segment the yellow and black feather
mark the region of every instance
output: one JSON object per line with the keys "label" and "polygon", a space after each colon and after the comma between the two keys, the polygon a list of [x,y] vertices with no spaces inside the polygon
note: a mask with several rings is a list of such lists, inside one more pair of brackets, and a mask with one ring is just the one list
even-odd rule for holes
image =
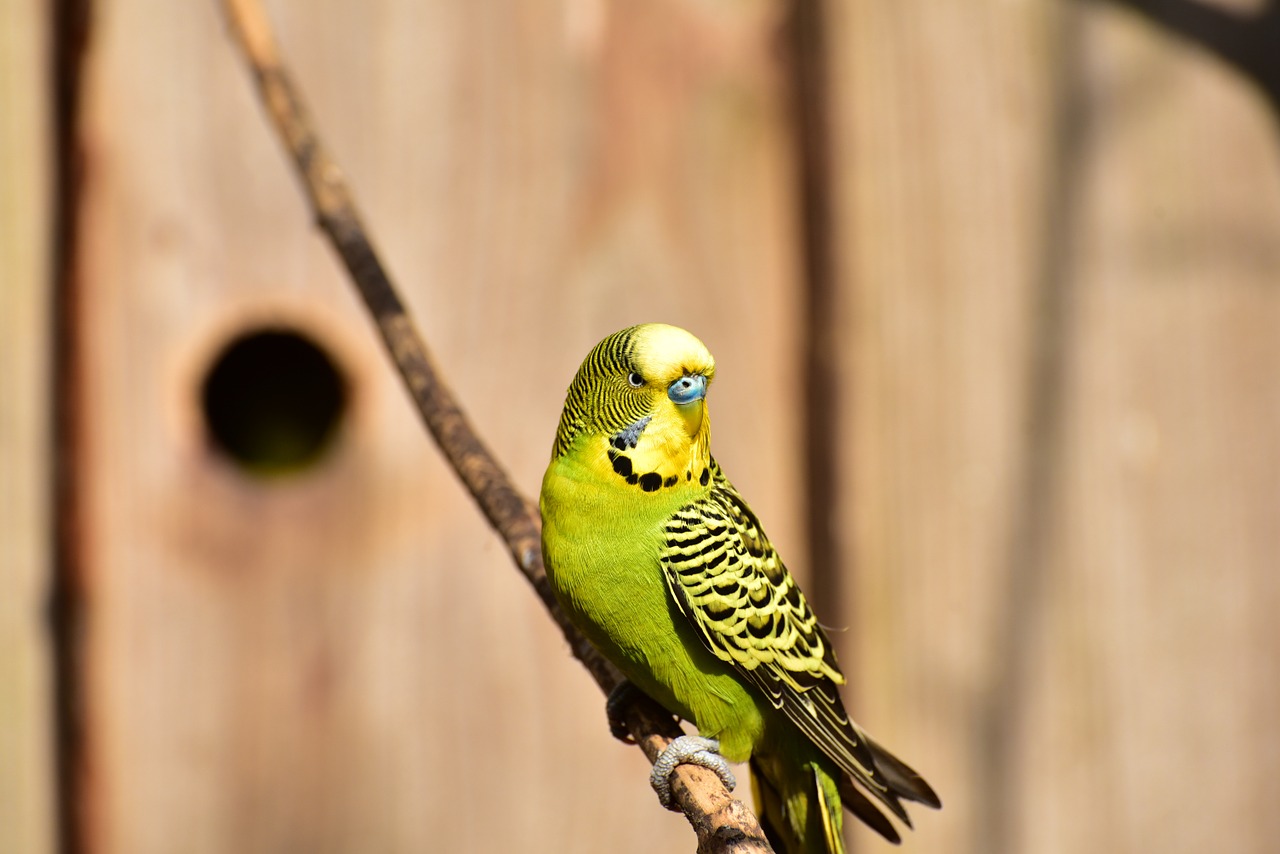
{"label": "yellow and black feather", "polygon": [[910,826],[910,821],[899,797],[931,803],[937,798],[913,771],[900,782],[887,777],[877,764],[876,746],[860,732],[845,711],[836,686],[844,683],[831,642],[765,534],[757,518],[713,461],[710,491],[683,506],[667,521],[661,560],[669,590],[684,616],[693,624],[706,647],[748,679],[762,695],[844,771]]}

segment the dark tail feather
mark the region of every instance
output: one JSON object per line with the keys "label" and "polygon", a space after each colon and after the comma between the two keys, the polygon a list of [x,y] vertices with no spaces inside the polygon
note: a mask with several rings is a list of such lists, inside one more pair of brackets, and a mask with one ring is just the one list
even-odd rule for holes
{"label": "dark tail feather", "polygon": [[838,789],[842,803],[856,817],[891,843],[898,845],[901,841],[901,837],[891,822],[865,795],[854,786],[851,777],[841,773],[838,783]]}
{"label": "dark tail feather", "polygon": [[941,807],[941,801],[929,785],[919,774],[874,741],[864,735],[865,740],[873,755],[878,770],[893,793],[898,796],[936,809]]}
{"label": "dark tail feather", "polygon": [[[910,828],[912,823],[900,799],[918,802],[939,809],[941,802],[930,786],[911,768],[864,735],[865,740],[876,762],[877,781],[884,784],[870,791]],[[750,761],[751,777],[760,823],[770,844],[780,853],[795,850],[799,843],[783,819],[783,804],[780,792],[765,775],[759,762],[754,758]],[[889,817],[860,789],[850,775],[838,772],[837,787],[841,802],[854,816],[892,844],[900,844],[901,836]]]}

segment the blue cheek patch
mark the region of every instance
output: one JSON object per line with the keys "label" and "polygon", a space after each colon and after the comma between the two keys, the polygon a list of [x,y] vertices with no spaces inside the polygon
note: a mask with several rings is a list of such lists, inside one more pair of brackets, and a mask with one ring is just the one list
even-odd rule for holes
{"label": "blue cheek patch", "polygon": [[684,376],[672,383],[668,389],[668,396],[675,403],[679,405],[685,405],[704,398],[706,391],[707,381],[705,376],[700,375]]}
{"label": "blue cheek patch", "polygon": [[645,416],[612,436],[609,443],[619,451],[623,451],[635,448],[642,432],[651,420],[652,416]]}

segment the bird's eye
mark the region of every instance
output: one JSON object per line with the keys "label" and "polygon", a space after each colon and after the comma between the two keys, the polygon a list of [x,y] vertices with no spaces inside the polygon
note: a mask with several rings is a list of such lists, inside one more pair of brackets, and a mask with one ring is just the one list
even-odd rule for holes
{"label": "bird's eye", "polygon": [[640,388],[645,384],[642,376],[635,372],[629,373],[628,380],[629,384],[634,388]]}

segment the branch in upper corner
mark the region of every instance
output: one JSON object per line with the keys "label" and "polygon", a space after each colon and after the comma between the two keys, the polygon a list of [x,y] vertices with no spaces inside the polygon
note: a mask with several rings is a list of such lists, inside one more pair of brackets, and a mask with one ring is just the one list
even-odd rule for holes
{"label": "branch in upper corner", "polygon": [[1128,8],[1144,16],[1152,22],[1208,50],[1258,85],[1276,113],[1280,115],[1280,5],[1272,3],[1257,11],[1238,11],[1201,0],[1110,0],[1116,5]]}
{"label": "branch in upper corner", "polygon": [[[423,420],[449,464],[458,475],[562,631],[571,648],[606,693],[619,683],[621,676],[570,623],[550,590],[542,563],[539,520],[535,507],[516,490],[502,467],[479,438],[437,370],[368,237],[342,173],[320,141],[279,54],[269,21],[257,0],[222,0],[223,9],[239,47],[251,68],[260,97],[301,178],[316,217],[338,253],[369,310]],[[684,764],[673,775],[675,801],[697,832],[700,854],[766,852],[770,850],[754,814],[729,794],[714,773]],[[622,717],[650,761],[681,732],[673,717],[650,699],[637,695]]]}

